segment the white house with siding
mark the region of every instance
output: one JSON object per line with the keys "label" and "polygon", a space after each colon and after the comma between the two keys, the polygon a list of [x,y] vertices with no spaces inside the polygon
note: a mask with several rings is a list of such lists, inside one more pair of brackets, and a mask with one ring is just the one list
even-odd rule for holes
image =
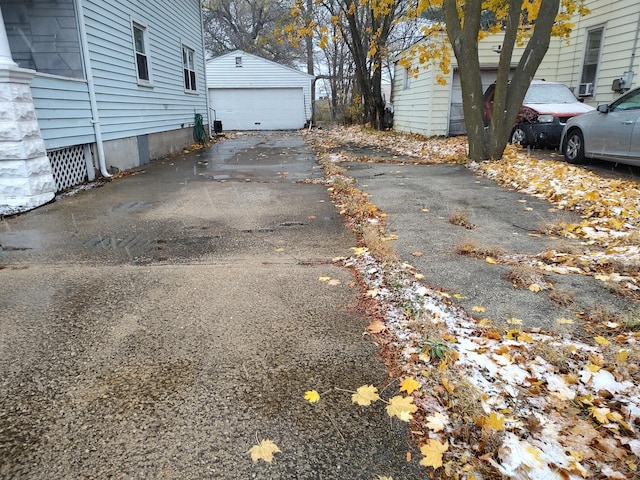
{"label": "white house with siding", "polygon": [[[205,126],[209,123],[200,0],[162,0],[155,2],[132,0],[0,0],[0,58],[3,47],[7,52],[6,77],[29,77],[19,96],[11,99],[15,86],[11,78],[5,79],[0,101],[14,106],[13,110],[29,110],[23,105],[27,100],[35,114],[16,115],[12,118],[0,118],[0,123],[36,120],[36,129],[19,138],[4,138],[0,126],[0,215],[33,207],[33,193],[28,190],[22,195],[20,185],[41,184],[46,191],[46,181],[29,179],[31,157],[47,158],[54,180],[53,193],[93,178],[97,169],[104,177],[116,171],[137,167],[193,143],[193,128],[196,114],[202,115]],[[12,149],[18,143],[25,145],[38,133],[42,144],[17,158]],[[0,62],[0,88],[3,67]],[[38,172],[44,168],[39,160]]]}
{"label": "white house with siding", "polygon": [[[588,16],[571,19],[575,25],[568,44],[564,39],[552,38],[549,49],[536,74],[536,78],[565,83],[586,103],[593,105],[610,102],[630,87],[638,85],[640,70],[638,43],[640,39],[640,4],[635,0],[622,0],[615,2],[600,0],[588,0],[586,4],[591,12]],[[445,136],[465,133],[462,106],[462,98],[456,58],[452,57],[452,67],[445,86],[438,84],[436,78],[441,72],[436,68],[424,68],[415,61],[411,68],[419,67],[418,75],[414,78],[396,61],[392,89],[392,101],[394,105],[394,130],[431,136]],[[479,56],[484,89],[495,80],[503,34],[499,33],[479,41]],[[516,48],[513,57],[514,69],[523,51],[523,48]],[[622,77],[627,82],[620,87]]]}
{"label": "white house with siding", "polygon": [[206,67],[212,119],[220,121],[224,130],[283,130],[303,128],[311,118],[312,110],[311,88],[314,76],[240,50],[236,50],[207,61]]}

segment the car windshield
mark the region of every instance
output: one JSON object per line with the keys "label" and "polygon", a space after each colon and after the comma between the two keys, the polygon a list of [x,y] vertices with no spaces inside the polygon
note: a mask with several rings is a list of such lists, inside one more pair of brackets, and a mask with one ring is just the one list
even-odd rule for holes
{"label": "car windshield", "polygon": [[561,84],[531,84],[525,96],[523,104],[547,104],[570,103],[575,103],[577,100],[569,88]]}

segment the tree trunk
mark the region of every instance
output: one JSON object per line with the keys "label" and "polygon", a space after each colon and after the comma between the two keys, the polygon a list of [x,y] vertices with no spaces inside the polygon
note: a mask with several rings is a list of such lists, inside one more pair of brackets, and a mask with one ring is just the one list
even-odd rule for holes
{"label": "tree trunk", "polygon": [[477,42],[481,21],[481,0],[468,0],[463,7],[463,19],[459,17],[455,0],[443,0],[443,10],[448,36],[458,63],[463,100],[463,107],[469,147],[469,158],[477,160],[500,159],[507,144],[527,90],[535,74],[549,47],[552,27],[559,9],[560,0],[544,0],[541,4],[532,35],[510,81],[509,78],[511,59],[515,44],[522,10],[523,0],[509,0],[509,15],[505,27],[505,37],[500,56],[491,121],[485,126],[482,87]]}

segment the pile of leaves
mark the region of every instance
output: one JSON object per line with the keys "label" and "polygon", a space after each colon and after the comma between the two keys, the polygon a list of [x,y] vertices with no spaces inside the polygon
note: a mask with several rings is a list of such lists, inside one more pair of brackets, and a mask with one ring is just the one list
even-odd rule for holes
{"label": "pile of leaves", "polygon": [[591,275],[605,282],[615,282],[620,284],[621,290],[636,298],[640,298],[640,236],[638,232],[640,225],[640,187],[634,182],[604,178],[583,168],[556,161],[547,161],[518,156],[481,164],[470,163],[470,168],[507,187],[552,202],[557,210],[570,210],[579,213],[583,220],[577,224],[558,224],[558,233],[564,237],[584,239],[584,249],[578,253],[573,253],[550,251],[543,254],[534,263],[544,269],[558,273],[574,273]]}
{"label": "pile of leaves", "polygon": [[439,137],[429,138],[416,134],[401,134],[393,132],[387,132],[364,128],[360,126],[347,126],[343,127],[319,130],[315,130],[307,134],[310,141],[325,148],[334,147],[347,144],[359,145],[381,149],[405,157],[413,157],[413,163],[427,163],[431,164],[444,163],[466,163],[467,147],[466,137]]}
{"label": "pile of leaves", "polygon": [[[637,431],[640,421],[640,334],[611,323],[609,335],[603,334],[581,342],[569,332],[550,334],[536,329],[524,330],[518,318],[509,319],[509,329],[500,329],[482,315],[485,307],[474,306],[471,313],[452,303],[448,294],[436,291],[421,283],[422,275],[409,264],[380,258],[362,237],[363,246],[355,250],[351,258],[338,260],[356,271],[366,289],[365,297],[379,303],[380,318],[374,318],[368,332],[381,344],[391,371],[405,382],[416,382],[412,397],[417,410],[411,413],[411,431],[424,456],[422,464],[451,478],[485,480],[502,476],[519,479],[637,478],[640,447]],[[636,203],[638,186],[615,180],[605,180],[582,169],[557,162],[531,159],[511,147],[503,160],[469,167],[509,187],[550,200],[557,208],[577,210],[585,220],[579,225],[560,225],[563,235],[584,238],[584,246],[597,248],[597,255],[584,249],[582,258],[565,259],[549,251],[538,267],[566,268],[567,272],[619,277],[612,269],[612,255],[622,255],[629,266],[637,253],[633,233],[640,212]],[[321,155],[335,204],[344,205],[351,194],[368,204],[360,217],[348,219],[348,223],[358,234],[365,226],[376,225],[380,238],[384,239],[384,216],[336,165],[341,156]],[[395,147],[406,142],[412,154],[430,155],[429,140],[403,139],[383,133],[340,129],[332,141],[380,145],[406,156]],[[458,162],[462,146],[458,137],[444,150],[442,139],[434,139],[435,158]],[[623,279],[632,289],[636,282],[637,272],[630,267]],[[562,318],[556,320],[560,326],[574,321]],[[415,163],[434,163],[430,157]],[[321,144],[328,145],[323,131]]]}

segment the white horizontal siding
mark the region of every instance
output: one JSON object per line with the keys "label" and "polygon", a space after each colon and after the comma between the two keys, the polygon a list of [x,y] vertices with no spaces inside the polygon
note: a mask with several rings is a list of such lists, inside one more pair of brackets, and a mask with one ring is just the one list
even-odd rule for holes
{"label": "white horizontal siding", "polygon": [[[313,76],[303,72],[284,66],[263,58],[238,50],[209,60],[206,65],[207,79],[207,85],[209,89],[231,88],[280,88],[297,87],[303,90],[306,119],[310,119],[312,106],[311,87]],[[236,57],[242,57],[242,67],[236,67]]]}
{"label": "white horizontal siding", "polygon": [[[84,4],[85,20],[94,80],[103,136],[105,140],[110,140],[177,129],[184,125],[193,124],[195,112],[202,114],[207,122],[208,110],[206,96],[204,57],[201,40],[200,5],[199,0],[163,0],[159,2],[115,0],[86,0]],[[148,61],[151,74],[152,87],[138,85],[131,27],[132,20],[143,24],[147,30]],[[186,93],[184,89],[182,57],[182,42],[196,51],[197,93]]]}
{"label": "white horizontal siding", "polygon": [[95,142],[87,83],[83,81],[36,75],[31,82],[31,89],[39,125],[47,150]]}
{"label": "white horizontal siding", "polygon": [[604,34],[597,76],[595,84],[595,96],[585,98],[585,102],[594,105],[611,101],[619,95],[610,89],[614,79],[619,78],[623,73],[631,68],[635,73],[632,87],[640,85],[640,51],[633,52],[634,41],[640,19],[640,4],[635,0],[621,0],[613,2],[606,0],[592,0],[586,3],[591,12],[587,16],[573,18],[575,25],[568,45],[562,48],[559,60],[559,80],[576,89],[580,82],[584,56],[587,32],[595,28],[604,27]]}

